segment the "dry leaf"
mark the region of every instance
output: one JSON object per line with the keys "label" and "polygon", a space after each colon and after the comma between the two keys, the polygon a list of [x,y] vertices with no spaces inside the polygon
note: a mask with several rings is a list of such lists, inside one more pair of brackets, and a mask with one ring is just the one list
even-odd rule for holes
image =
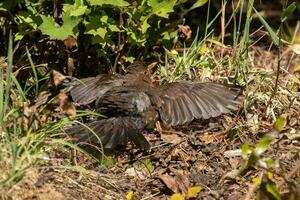
{"label": "dry leaf", "polygon": [[181,137],[176,134],[168,134],[165,133],[161,134],[161,139],[166,142],[174,144],[179,143],[181,141]]}
{"label": "dry leaf", "polygon": [[181,38],[190,39],[192,35],[192,31],[190,27],[187,25],[183,26],[185,25],[178,25],[178,31],[179,35]]}
{"label": "dry leaf", "polygon": [[77,41],[73,36],[69,36],[65,41],[64,39],[64,44],[68,53],[74,52],[78,50],[78,45]]}
{"label": "dry leaf", "polygon": [[29,130],[29,119],[33,116],[36,111],[36,107],[34,106],[24,106],[23,113],[23,121],[22,119],[23,128],[25,131]]}
{"label": "dry leaf", "polygon": [[187,171],[179,170],[178,170],[171,168],[171,172],[174,173],[175,177],[174,177],[177,183],[178,187],[181,192],[186,193],[189,185],[190,183],[189,178],[188,180],[189,175]]}
{"label": "dry leaf", "polygon": [[55,86],[57,86],[61,84],[66,78],[64,75],[59,72],[55,70],[52,70],[52,79]]}
{"label": "dry leaf", "polygon": [[74,73],[76,69],[74,63],[74,58],[73,58],[69,56],[68,58],[67,71],[67,72],[69,76],[73,76]]}
{"label": "dry leaf", "polygon": [[35,106],[37,108],[41,106],[42,105],[46,104],[48,100],[49,96],[51,96],[50,92],[46,91],[42,91],[39,95],[36,101]]}
{"label": "dry leaf", "polygon": [[215,137],[213,135],[207,134],[202,134],[204,135],[200,136],[201,141],[205,142],[205,144],[211,144],[215,142]]}
{"label": "dry leaf", "polygon": [[61,92],[58,96],[59,102],[59,107],[62,112],[70,116],[75,117],[76,115],[76,110],[75,105],[71,102],[69,98],[65,93]]}
{"label": "dry leaf", "polygon": [[175,193],[178,193],[179,191],[178,185],[174,177],[173,177],[169,175],[164,174],[162,175],[161,175],[158,177],[169,189]]}

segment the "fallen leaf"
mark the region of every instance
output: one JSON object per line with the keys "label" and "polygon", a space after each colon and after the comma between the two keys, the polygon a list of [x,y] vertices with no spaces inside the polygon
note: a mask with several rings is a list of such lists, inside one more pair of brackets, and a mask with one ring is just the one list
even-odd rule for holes
{"label": "fallen leaf", "polygon": [[49,96],[51,96],[51,93],[47,91],[42,91],[38,96],[37,101],[36,99],[35,107],[37,108],[47,103],[48,101]]}
{"label": "fallen leaf", "polygon": [[134,192],[133,191],[129,191],[126,196],[126,200],[134,200]]}
{"label": "fallen leaf", "polygon": [[207,134],[202,134],[204,135],[200,136],[201,141],[205,142],[207,144],[211,144],[215,142],[215,137],[213,135]]}
{"label": "fallen leaf", "polygon": [[52,79],[55,86],[57,86],[61,84],[66,78],[64,75],[59,72],[55,70],[52,70]]}
{"label": "fallen leaf", "polygon": [[202,187],[198,186],[192,186],[194,187],[189,187],[188,190],[188,197],[190,198],[197,197],[198,193],[202,190]]}
{"label": "fallen leaf", "polygon": [[71,102],[69,98],[65,93],[61,92],[58,96],[59,102],[59,107],[62,112],[70,116],[75,117],[76,115],[76,110],[75,105]]}
{"label": "fallen leaf", "polygon": [[176,134],[170,134],[162,133],[161,135],[161,139],[165,142],[171,143],[174,144],[179,143],[181,141],[181,137]]}
{"label": "fallen leaf", "polygon": [[173,194],[170,198],[170,200],[185,200],[185,198],[184,194],[177,193]]}
{"label": "fallen leaf", "polygon": [[36,111],[36,110],[35,106],[24,106],[23,111],[23,118],[22,122],[23,128],[25,131],[29,130],[29,123],[30,119],[34,114]]}
{"label": "fallen leaf", "polygon": [[129,176],[132,177],[137,177],[142,180],[145,180],[146,178],[142,172],[138,170],[133,167],[126,169],[125,173]]}
{"label": "fallen leaf", "polygon": [[178,185],[174,177],[171,176],[166,174],[163,174],[157,177],[169,188],[169,189],[175,193],[178,193],[179,191]]}
{"label": "fallen leaf", "polygon": [[174,169],[175,168],[172,168],[170,169],[173,174],[174,172],[175,177],[174,177],[177,183],[179,190],[180,191],[184,193],[186,193],[189,185],[190,183],[189,178],[188,180],[189,175],[187,171]]}

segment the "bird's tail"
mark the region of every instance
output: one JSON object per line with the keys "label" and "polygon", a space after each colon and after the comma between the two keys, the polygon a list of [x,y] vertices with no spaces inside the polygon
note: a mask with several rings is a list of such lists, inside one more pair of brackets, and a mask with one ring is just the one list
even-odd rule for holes
{"label": "bird's tail", "polygon": [[142,120],[138,117],[113,117],[111,118],[98,120],[91,122],[87,123],[84,125],[76,125],[66,130],[66,133],[77,142],[86,142],[97,143],[101,142],[101,145],[106,149],[114,149],[118,145],[127,145],[128,139],[134,143],[138,147],[142,149],[149,149],[150,145],[141,132],[144,129],[145,125]]}

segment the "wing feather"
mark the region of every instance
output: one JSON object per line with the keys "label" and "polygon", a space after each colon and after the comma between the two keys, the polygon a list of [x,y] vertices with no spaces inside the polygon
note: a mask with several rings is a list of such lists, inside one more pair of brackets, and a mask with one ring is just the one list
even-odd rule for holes
{"label": "wing feather", "polygon": [[228,113],[237,109],[241,104],[243,100],[239,89],[227,87],[221,84],[206,82],[208,83],[193,82],[186,81],[182,82],[174,83],[158,86],[154,90],[147,91],[152,102],[159,112],[161,119],[166,126],[172,126],[181,125],[185,123],[190,122],[194,119],[207,119],[212,117],[216,117],[224,113]]}

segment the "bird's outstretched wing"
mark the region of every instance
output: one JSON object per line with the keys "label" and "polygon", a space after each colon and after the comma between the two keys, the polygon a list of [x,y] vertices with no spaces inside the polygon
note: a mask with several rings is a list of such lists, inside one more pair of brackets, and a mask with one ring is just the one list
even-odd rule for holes
{"label": "bird's outstretched wing", "polygon": [[83,125],[76,125],[66,130],[66,133],[72,137],[76,142],[93,143],[100,143],[106,149],[114,149],[118,145],[127,145],[128,139],[132,141],[135,145],[141,149],[149,149],[150,145],[141,132],[145,127],[145,123],[142,118],[138,117],[111,117],[113,118],[97,120]]}
{"label": "bird's outstretched wing", "polygon": [[78,103],[82,105],[86,105],[91,103],[102,96],[104,94],[113,87],[120,86],[123,84],[123,77],[121,76],[109,74],[102,74],[104,75],[99,75],[95,77],[91,77],[78,80],[76,84],[70,93],[73,100]]}
{"label": "bird's outstretched wing", "polygon": [[156,88],[148,92],[152,103],[157,107],[162,121],[166,126],[172,126],[181,125],[185,123],[190,122],[194,119],[206,119],[218,116],[224,113],[228,113],[234,110],[237,110],[239,106],[242,102],[243,98],[240,92],[240,89],[227,87],[221,84],[206,82],[204,83],[183,81],[175,83],[167,84],[155,87]]}

